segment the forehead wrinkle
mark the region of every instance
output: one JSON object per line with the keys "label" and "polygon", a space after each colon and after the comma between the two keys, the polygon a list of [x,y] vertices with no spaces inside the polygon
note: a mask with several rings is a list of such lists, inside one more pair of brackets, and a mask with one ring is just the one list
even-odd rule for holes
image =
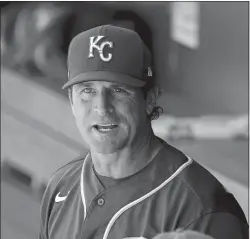
{"label": "forehead wrinkle", "polygon": [[84,87],[89,87],[97,89],[100,91],[112,89],[111,90],[118,87],[124,89],[132,95],[142,94],[141,88],[138,88],[130,86],[117,82],[113,82],[98,80],[100,81],[89,81],[83,82],[73,85],[72,89],[77,93],[81,91]]}
{"label": "forehead wrinkle", "polygon": [[110,86],[113,87],[120,87],[128,89],[132,89],[131,90],[135,88],[132,87],[124,84],[113,82],[112,81]]}

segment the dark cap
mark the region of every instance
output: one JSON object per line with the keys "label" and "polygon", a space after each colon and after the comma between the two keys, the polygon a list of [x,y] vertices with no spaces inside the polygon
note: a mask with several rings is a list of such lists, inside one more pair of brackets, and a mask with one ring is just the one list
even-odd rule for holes
{"label": "dark cap", "polygon": [[103,25],[83,32],[74,37],[70,44],[68,54],[68,82],[63,87],[63,89],[67,88],[77,83],[88,81],[107,81],[120,83],[136,87],[142,87],[146,85],[146,83],[153,80],[152,63],[151,55],[145,44],[143,42],[138,34],[134,31],[128,29],[110,25]]}

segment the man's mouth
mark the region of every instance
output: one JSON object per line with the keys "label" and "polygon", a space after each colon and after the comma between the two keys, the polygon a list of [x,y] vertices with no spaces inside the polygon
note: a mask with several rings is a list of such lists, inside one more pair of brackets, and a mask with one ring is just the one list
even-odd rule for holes
{"label": "man's mouth", "polygon": [[96,124],[92,126],[98,131],[104,133],[109,132],[114,129],[118,127],[118,125],[114,124]]}

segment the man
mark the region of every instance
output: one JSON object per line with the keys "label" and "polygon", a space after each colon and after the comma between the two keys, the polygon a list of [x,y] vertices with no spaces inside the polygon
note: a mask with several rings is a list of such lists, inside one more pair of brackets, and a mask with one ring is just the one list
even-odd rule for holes
{"label": "man", "polygon": [[79,132],[89,149],[89,153],[85,156],[66,165],[58,170],[53,176],[44,194],[41,210],[41,224],[40,239],[120,239],[130,237],[154,238],[158,233],[173,231],[177,229],[199,231],[218,239],[247,239],[248,225],[242,210],[232,195],[224,190],[223,186],[207,171],[192,159],[154,135],[151,125],[151,120],[158,116],[159,108],[155,107],[159,91],[155,85],[151,56],[138,34],[131,30],[109,25],[91,29],[76,36],[72,41],[69,47],[68,58],[68,81],[63,88],[69,90],[69,99]]}

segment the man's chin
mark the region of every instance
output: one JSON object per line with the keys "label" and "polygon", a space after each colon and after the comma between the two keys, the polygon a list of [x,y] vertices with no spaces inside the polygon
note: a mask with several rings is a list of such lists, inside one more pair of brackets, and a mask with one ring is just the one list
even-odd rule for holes
{"label": "man's chin", "polygon": [[125,142],[122,142],[121,140],[113,139],[109,139],[111,138],[104,140],[93,140],[90,146],[90,149],[98,153],[107,154],[111,154],[119,151],[125,146]]}
{"label": "man's chin", "polygon": [[94,151],[101,154],[110,154],[114,153],[118,151],[117,147],[102,146],[98,145],[100,146],[91,147],[91,151]]}

